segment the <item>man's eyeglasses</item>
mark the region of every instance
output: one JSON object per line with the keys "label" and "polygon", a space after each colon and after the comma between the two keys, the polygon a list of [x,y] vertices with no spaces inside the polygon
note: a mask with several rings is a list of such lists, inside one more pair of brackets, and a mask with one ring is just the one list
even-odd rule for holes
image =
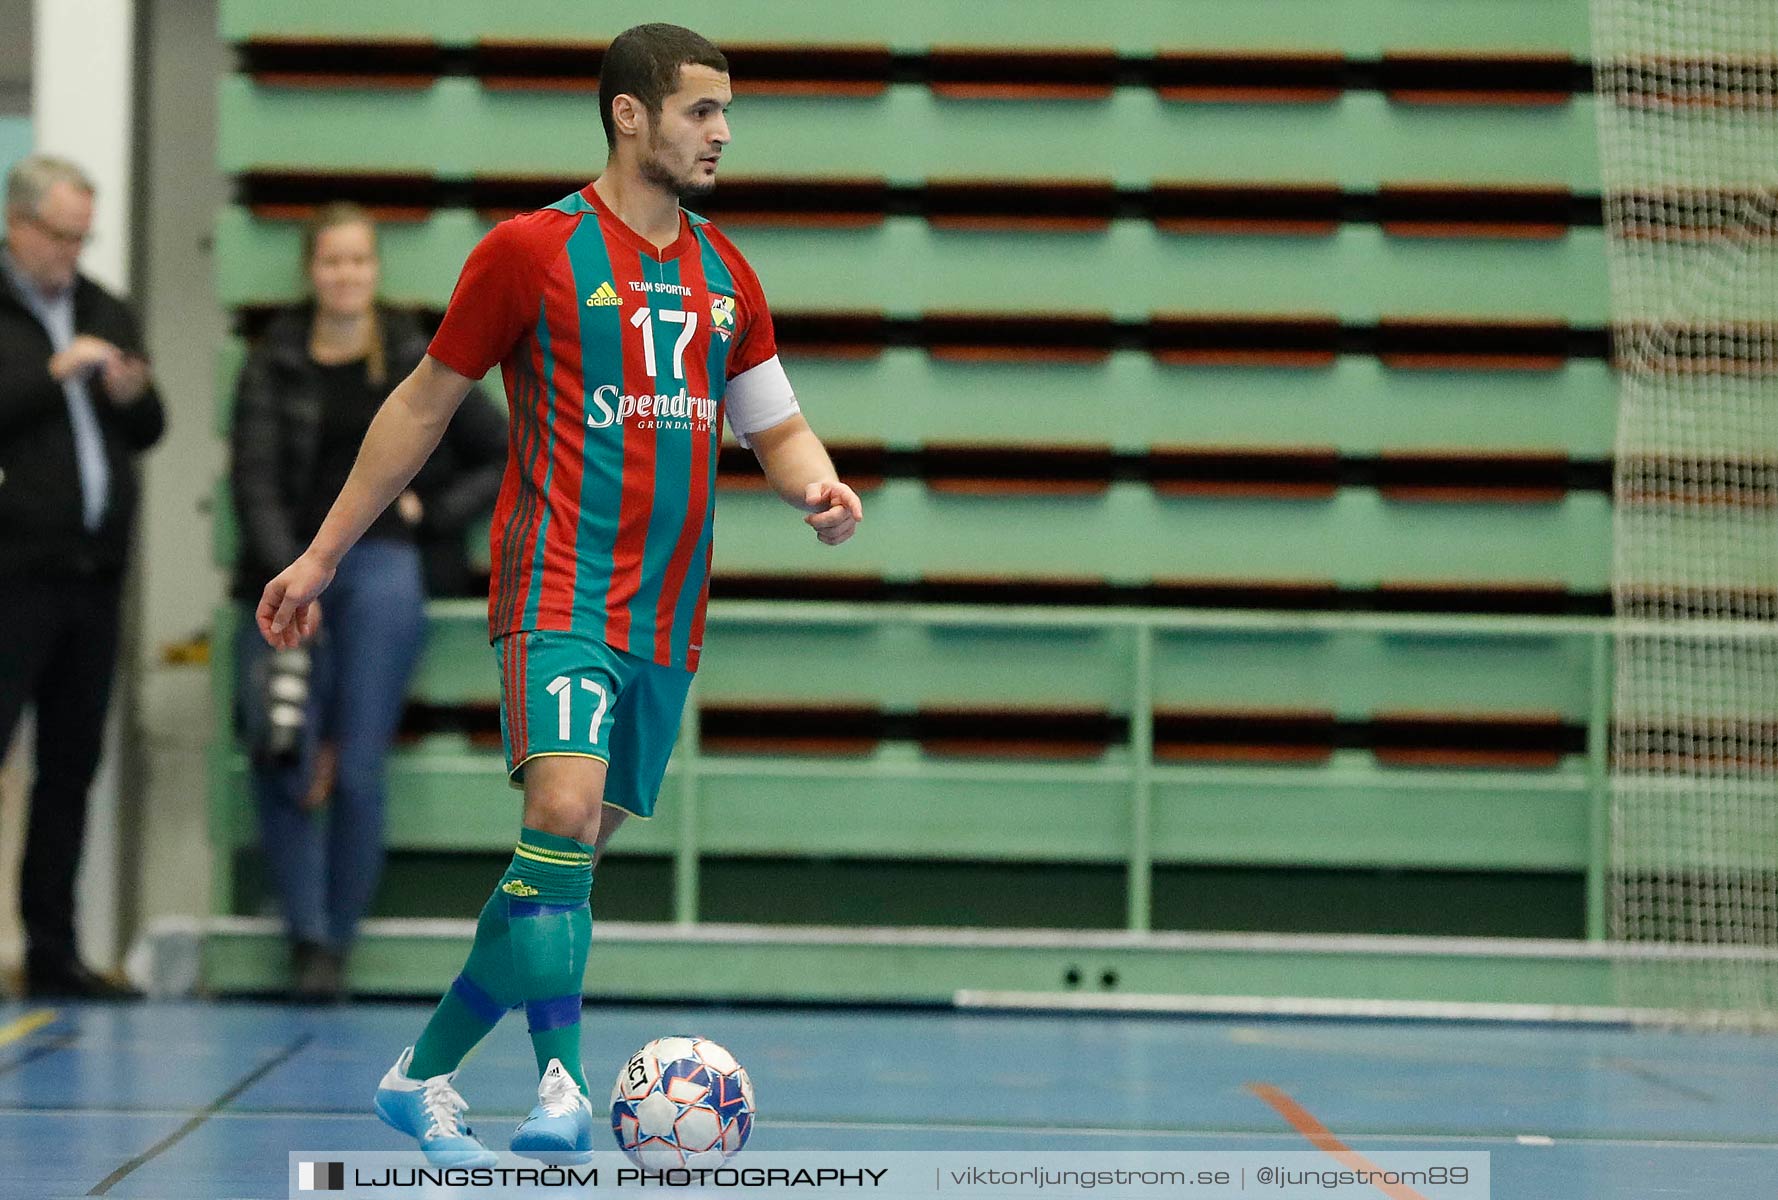
{"label": "man's eyeglasses", "polygon": [[20,219],[36,228],[47,237],[65,247],[72,249],[82,249],[91,239],[91,233],[87,231],[78,232],[61,230],[33,215],[18,214]]}

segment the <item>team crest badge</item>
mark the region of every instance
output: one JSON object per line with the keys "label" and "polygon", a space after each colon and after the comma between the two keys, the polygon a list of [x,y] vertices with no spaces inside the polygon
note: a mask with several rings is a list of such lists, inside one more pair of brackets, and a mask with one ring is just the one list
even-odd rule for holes
{"label": "team crest badge", "polygon": [[720,294],[712,294],[711,301],[712,330],[725,341],[729,340],[735,330],[735,299],[731,296]]}

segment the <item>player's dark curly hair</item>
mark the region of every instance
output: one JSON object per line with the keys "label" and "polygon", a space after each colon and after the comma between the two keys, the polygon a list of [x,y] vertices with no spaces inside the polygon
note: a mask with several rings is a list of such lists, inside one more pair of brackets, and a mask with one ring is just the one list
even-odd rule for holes
{"label": "player's dark curly hair", "polygon": [[606,51],[601,65],[599,90],[600,112],[608,147],[615,147],[615,131],[612,110],[613,100],[622,93],[635,97],[652,117],[659,117],[665,99],[677,90],[679,71],[683,65],[699,65],[727,73],[728,60],[714,44],[690,29],[668,23],[649,23],[632,27],[619,34]]}

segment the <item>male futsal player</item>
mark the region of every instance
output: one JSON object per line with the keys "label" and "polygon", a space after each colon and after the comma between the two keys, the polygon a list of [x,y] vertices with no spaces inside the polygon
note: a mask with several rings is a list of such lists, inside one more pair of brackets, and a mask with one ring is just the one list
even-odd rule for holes
{"label": "male futsal player", "polygon": [[627,814],[651,815],[704,636],[718,439],[723,414],[759,458],[769,482],[829,546],[849,539],[863,509],[802,416],[777,355],[772,323],[757,277],[733,245],[709,223],[680,209],[680,199],[709,193],[730,132],[724,113],[732,95],[724,56],[701,35],[670,24],[647,24],[625,31],[609,47],[601,69],[600,108],[610,155],[594,183],[545,209],[501,223],[470,254],[429,354],[379,409],[343,489],[310,547],[266,587],[256,620],[273,646],[293,646],[318,628],[321,594],[341,558],[422,466],[472,382],[499,362],[512,413],[508,463],[492,529],[491,631],[502,676],[502,730],[511,777],[524,787],[523,824],[511,863],[482,911],[467,962],[420,1036],[383,1078],[374,1105],[385,1122],[415,1137],[434,1163],[464,1166],[495,1162],[464,1121],[452,1073],[508,1009],[525,1006],[540,1075],[539,1103],[514,1133],[512,1150],[531,1156],[590,1152],[594,1120],[578,1048],[582,979],[590,944],[590,893],[595,859]]}

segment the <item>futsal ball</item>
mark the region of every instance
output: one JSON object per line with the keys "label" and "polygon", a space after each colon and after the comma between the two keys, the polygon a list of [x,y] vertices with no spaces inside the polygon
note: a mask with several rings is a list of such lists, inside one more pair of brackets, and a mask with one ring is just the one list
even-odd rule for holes
{"label": "futsal ball", "polygon": [[746,1072],[728,1051],[711,1040],[694,1036],[674,1036],[652,1040],[628,1060],[618,1074],[611,1095],[611,1125],[619,1147],[638,1165],[651,1169],[718,1165],[741,1150],[749,1136],[754,1114],[754,1092]]}

